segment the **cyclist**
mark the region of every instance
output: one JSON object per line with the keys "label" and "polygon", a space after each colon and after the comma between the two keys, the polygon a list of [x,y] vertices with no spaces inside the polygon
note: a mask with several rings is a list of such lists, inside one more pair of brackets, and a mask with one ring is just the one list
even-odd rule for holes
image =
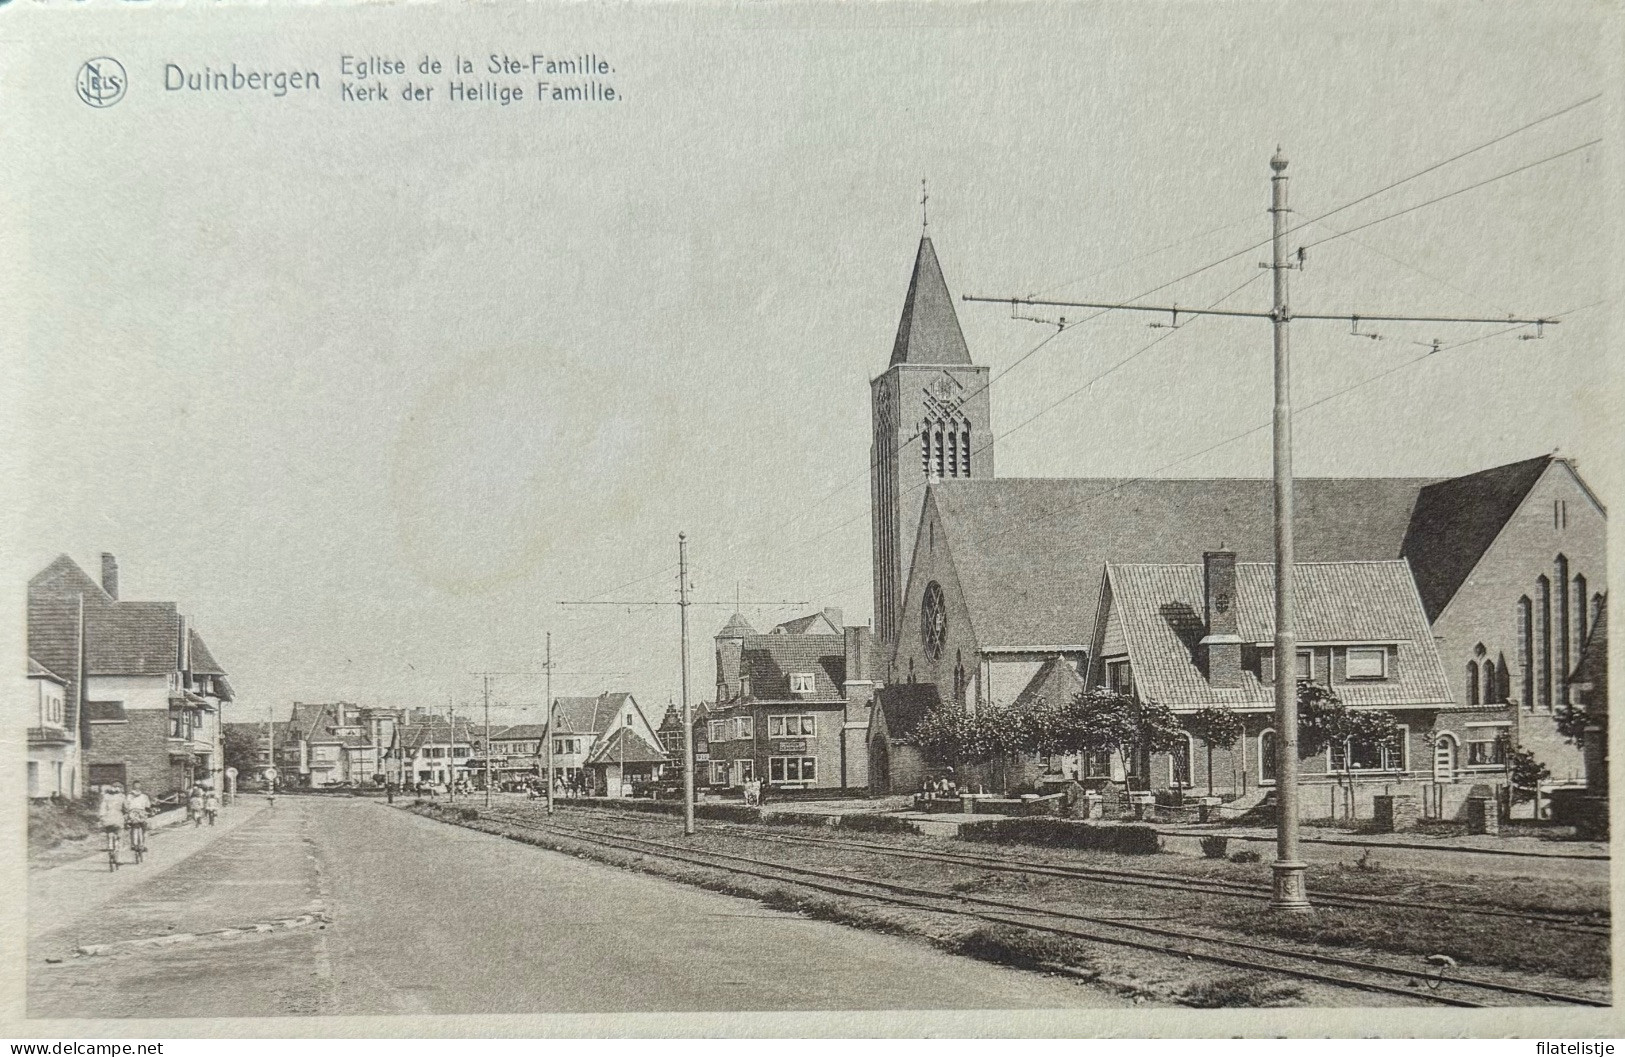
{"label": "cyclist", "polygon": [[116,870],[119,864],[118,857],[120,833],[125,821],[125,798],[119,783],[112,783],[102,789],[98,809],[99,822],[104,833],[109,857],[110,869]]}
{"label": "cyclist", "polygon": [[131,781],[129,794],[124,799],[124,821],[130,832],[130,845],[139,862],[145,851],[148,820],[152,811],[152,802],[149,796],[141,790],[140,781]]}

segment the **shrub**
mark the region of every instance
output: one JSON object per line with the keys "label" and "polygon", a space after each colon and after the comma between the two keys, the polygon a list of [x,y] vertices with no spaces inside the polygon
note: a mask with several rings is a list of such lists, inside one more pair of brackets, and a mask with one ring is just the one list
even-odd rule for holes
{"label": "shrub", "polygon": [[1228,837],[1220,835],[1212,835],[1201,838],[1200,844],[1204,857],[1211,859],[1225,859],[1227,854]]}
{"label": "shrub", "polygon": [[1161,850],[1160,838],[1153,828],[1143,825],[1120,825],[1102,826],[1047,817],[997,819],[966,824],[959,829],[959,840],[999,844],[1016,843],[1081,850],[1104,851],[1125,854],[1154,854]]}
{"label": "shrub", "polygon": [[1229,857],[1231,862],[1239,864],[1252,864],[1262,862],[1262,857],[1259,852],[1250,850],[1236,851]]}
{"label": "shrub", "polygon": [[1277,1005],[1299,999],[1303,991],[1296,985],[1276,981],[1260,975],[1227,978],[1190,985],[1180,996],[1181,1003],[1198,1008],[1253,1007]]}
{"label": "shrub", "polygon": [[843,815],[838,824],[839,828],[858,832],[879,833],[918,834],[918,832],[912,824],[901,818],[891,815],[864,813]]}
{"label": "shrub", "polygon": [[458,810],[459,817],[465,821],[475,821],[480,817],[480,813],[477,808],[469,807],[463,807]]}
{"label": "shrub", "polygon": [[961,938],[954,946],[958,953],[984,961],[1032,970],[1038,970],[1081,962],[1088,966],[1089,959],[1080,956],[1075,944],[1062,938],[1001,925],[995,925],[977,929]]}

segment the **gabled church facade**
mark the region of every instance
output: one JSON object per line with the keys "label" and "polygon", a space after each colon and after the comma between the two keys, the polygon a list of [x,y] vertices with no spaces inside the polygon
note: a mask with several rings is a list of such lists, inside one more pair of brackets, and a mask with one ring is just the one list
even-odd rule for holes
{"label": "gabled church facade", "polygon": [[[995,477],[987,369],[973,363],[931,240],[922,237],[891,361],[872,385],[873,437],[872,462],[875,622],[886,684],[931,683],[940,699],[968,708],[1032,697],[1035,679],[1054,686],[1058,662],[1085,676],[1106,565],[1184,563],[1209,550],[1233,550],[1240,562],[1269,562],[1273,557],[1272,492],[1268,478],[1154,479],[1002,479]],[[1569,459],[1546,455],[1456,478],[1300,478],[1295,482],[1297,553],[1299,562],[1405,561],[1413,573],[1457,706],[1501,709],[1515,744],[1532,748],[1560,782],[1584,780],[1582,755],[1556,732],[1554,716],[1570,698],[1566,679],[1603,601],[1606,513]],[[1416,760],[1417,769],[1432,774],[1434,761]]]}

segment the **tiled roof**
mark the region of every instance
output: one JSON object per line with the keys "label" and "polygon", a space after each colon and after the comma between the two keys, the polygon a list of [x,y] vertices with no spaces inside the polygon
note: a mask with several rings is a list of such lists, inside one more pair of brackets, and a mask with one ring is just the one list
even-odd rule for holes
{"label": "tiled roof", "polygon": [[894,740],[907,740],[912,737],[920,721],[928,711],[938,706],[940,701],[935,683],[902,683],[882,688],[878,695],[878,706],[882,712],[887,734]]}
{"label": "tiled roof", "polygon": [[555,699],[555,711],[559,732],[564,733],[598,734],[607,729],[622,705],[631,695],[625,692],[604,693],[595,697],[560,697]]}
{"label": "tiled roof", "polygon": [[953,302],[930,238],[922,237],[919,247],[889,365],[921,364],[970,365],[972,360],[958,321]]}
{"label": "tiled roof", "polygon": [[1437,618],[1554,459],[1546,455],[1431,484],[1421,489],[1400,553],[1410,560],[1429,619]]}
{"label": "tiled roof", "polygon": [[164,675],[177,670],[181,620],[175,604],[171,602],[117,601],[87,613],[86,646],[88,674]]}
{"label": "tiled roof", "polygon": [[1606,607],[1598,615],[1588,634],[1570,681],[1590,685],[1593,689],[1586,699],[1590,711],[1606,716],[1608,709],[1607,686],[1608,651]]}
{"label": "tiled roof", "polygon": [[540,740],[546,736],[546,726],[542,724],[523,724],[510,726],[495,732],[491,736],[491,742],[501,741]]}
{"label": "tiled roof", "polygon": [[[1335,690],[1349,706],[1437,705],[1451,702],[1449,685],[1407,564],[1403,560],[1297,564],[1294,584],[1299,643],[1398,643],[1397,678],[1379,682],[1339,683]],[[1175,709],[1225,704],[1235,707],[1270,705],[1274,686],[1260,682],[1255,672],[1245,669],[1239,689],[1213,689],[1200,666],[1198,643],[1205,633],[1202,565],[1113,565],[1106,566],[1113,610],[1121,622],[1138,695]],[[1268,643],[1274,635],[1274,568],[1269,564],[1237,564],[1236,611],[1239,638],[1248,643]]]}
{"label": "tiled roof", "polygon": [[[831,623],[826,614],[819,612],[790,620],[775,626],[772,631],[779,634],[804,635],[811,633],[819,633],[823,634],[838,633],[842,630]],[[822,626],[833,630],[831,631],[814,631]]]}
{"label": "tiled roof", "polygon": [[[1083,645],[1093,633],[1100,580],[1105,562],[1178,562],[1225,544],[1243,559],[1264,560],[1273,553],[1272,483],[1261,479],[999,479],[944,481],[930,485],[927,502],[939,511],[977,642],[983,649]],[[1428,481],[1409,478],[1303,478],[1294,486],[1298,553],[1304,561],[1335,561],[1398,557],[1417,492]]]}
{"label": "tiled roof", "polygon": [[66,686],[69,682],[68,678],[58,674],[47,667],[31,656],[28,659],[28,677],[33,678],[48,678]]}
{"label": "tiled roof", "polygon": [[1043,701],[1053,704],[1069,701],[1084,689],[1084,682],[1073,663],[1058,655],[1044,662],[1013,702],[1016,709],[1028,709]]}
{"label": "tiled roof", "polygon": [[216,660],[200,635],[194,630],[189,630],[189,642],[191,669],[194,674],[213,675],[225,675],[225,671]]}
{"label": "tiled roof", "polygon": [[[845,679],[845,644],[842,635],[779,635],[767,634],[747,638],[743,643],[742,671],[750,677],[750,696],[756,700],[779,701],[829,701],[842,699]],[[814,677],[814,692],[810,694],[791,694],[789,676],[793,673],[811,673]]]}
{"label": "tiled roof", "polygon": [[625,726],[620,726],[611,735],[600,740],[586,760],[587,765],[603,763],[665,763],[670,759],[665,753],[651,746],[640,736]]}
{"label": "tiled roof", "polygon": [[397,728],[399,743],[405,753],[411,754],[426,744],[450,744],[463,743],[472,744],[476,740],[474,728],[466,720],[458,719],[454,728],[444,722],[415,724]]}

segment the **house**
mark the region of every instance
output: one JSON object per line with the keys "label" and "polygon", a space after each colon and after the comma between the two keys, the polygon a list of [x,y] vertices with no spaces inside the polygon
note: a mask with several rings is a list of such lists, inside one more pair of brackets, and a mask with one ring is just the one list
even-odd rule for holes
{"label": "house", "polygon": [[[1298,563],[1294,580],[1298,649],[1289,678],[1325,685],[1351,710],[1383,710],[1399,724],[1396,745],[1334,744],[1300,765],[1301,809],[1307,816],[1371,815],[1372,795],[1411,792],[1436,817],[1454,816],[1474,784],[1505,784],[1505,750],[1511,731],[1508,704],[1456,701],[1408,562],[1397,560]],[[1274,651],[1274,566],[1266,563],[1238,563],[1234,551],[1209,551],[1200,564],[1107,564],[1101,583],[1085,681],[1168,707],[1181,719],[1206,709],[1228,709],[1243,721],[1243,734],[1233,746],[1209,745],[1190,732],[1175,752],[1081,761],[1083,772],[1149,790],[1210,790],[1224,797],[1260,799],[1275,781],[1274,685],[1282,670]]]}
{"label": "house", "polygon": [[224,765],[220,743],[220,708],[234,697],[232,687],[200,634],[172,602],[131,601],[119,597],[119,566],[113,554],[102,554],[101,583],[91,578],[67,555],[60,556],[29,581],[29,655],[64,682],[64,727],[77,730],[82,773],[67,781],[81,792],[138,781],[154,795],[181,791],[198,782],[218,782]]}
{"label": "house", "polygon": [[878,690],[866,741],[869,789],[874,796],[918,792],[933,769],[913,739],[920,722],[928,712],[941,706],[936,685],[928,683],[904,683],[884,687]]}
{"label": "house", "polygon": [[27,745],[27,794],[30,799],[76,797],[78,793],[78,737],[66,707],[69,679],[52,671],[35,658],[29,657],[27,668],[28,690]]}
{"label": "house", "polygon": [[752,634],[743,616],[736,614],[716,637],[718,664],[718,701],[706,711],[707,766],[697,777],[710,787],[736,787],[757,777],[776,789],[868,789],[868,753],[866,745],[874,687],[873,670],[878,650],[868,627],[845,627],[836,635],[821,630],[839,611],[829,610],[782,625],[765,635]]}
{"label": "house", "polygon": [[568,788],[587,787],[594,795],[619,797],[631,794],[632,782],[651,780],[662,772],[669,759],[659,747],[661,741],[631,693],[607,691],[595,697],[558,697],[552,702],[553,757],[554,781]]}
{"label": "house", "polygon": [[342,701],[333,703],[295,703],[279,747],[285,766],[279,780],[286,784],[294,781],[311,788],[336,785],[368,786],[382,784],[386,775],[385,756],[394,727],[403,717],[399,709],[373,709]]}
{"label": "house", "polygon": [[[931,683],[945,703],[971,710],[985,703],[1010,704],[1055,675],[1057,658],[1079,673],[1087,670],[1100,581],[1107,564],[1180,564],[1207,550],[1229,549],[1247,564],[1273,559],[1273,484],[1265,478],[1158,479],[1154,478],[1013,479],[996,477],[986,368],[972,362],[933,245],[922,238],[890,361],[871,385],[875,626],[882,643],[881,684]],[[1606,511],[1571,460],[1550,453],[1454,477],[1297,478],[1294,485],[1297,559],[1306,563],[1403,560],[1409,564],[1446,673],[1452,701],[1465,705],[1518,705],[1510,717],[1513,743],[1534,752],[1561,784],[1583,779],[1584,759],[1556,728],[1559,712],[1572,698],[1569,676],[1596,616],[1605,579]]]}
{"label": "house", "polygon": [[521,724],[509,726],[492,732],[488,745],[493,775],[498,782],[542,775],[547,729],[544,724]]}
{"label": "house", "polygon": [[392,743],[386,751],[383,766],[386,780],[404,786],[411,786],[421,783],[447,784],[471,776],[470,761],[480,740],[480,730],[462,717],[450,720],[417,711],[396,727]]}

